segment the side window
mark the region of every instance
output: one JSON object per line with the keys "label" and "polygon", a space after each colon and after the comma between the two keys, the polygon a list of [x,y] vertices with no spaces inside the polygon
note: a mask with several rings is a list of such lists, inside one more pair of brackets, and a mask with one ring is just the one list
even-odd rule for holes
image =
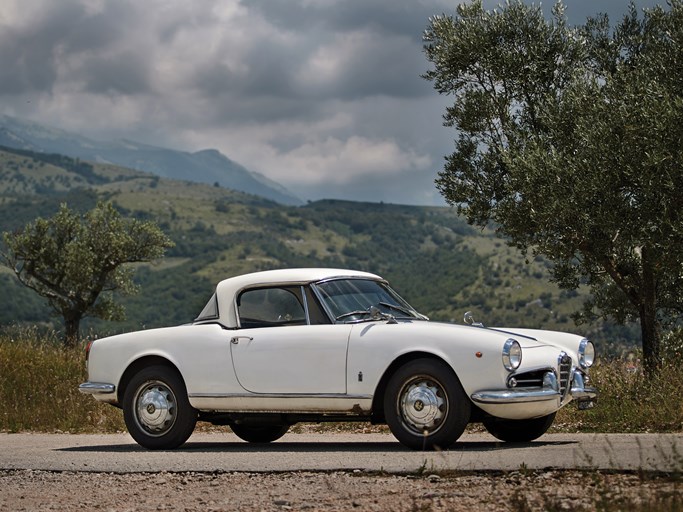
{"label": "side window", "polygon": [[288,288],[261,288],[242,292],[238,298],[238,311],[241,328],[251,328],[306,324],[306,316],[304,308],[298,295]]}
{"label": "side window", "polygon": [[218,318],[218,313],[217,300],[216,293],[214,293],[199,315],[194,321],[197,322],[216,319]]}

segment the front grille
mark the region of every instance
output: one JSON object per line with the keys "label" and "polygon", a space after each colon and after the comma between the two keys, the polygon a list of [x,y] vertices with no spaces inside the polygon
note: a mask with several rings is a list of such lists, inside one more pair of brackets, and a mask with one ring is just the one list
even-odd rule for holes
{"label": "front grille", "polygon": [[540,369],[527,372],[516,374],[512,376],[515,381],[515,387],[542,387],[543,383],[543,379],[544,375],[550,369]]}
{"label": "front grille", "polygon": [[560,355],[558,359],[559,375],[559,379],[560,393],[563,400],[569,389],[570,384],[571,380],[572,368],[572,360],[570,356],[563,352]]}
{"label": "front grille", "polygon": [[542,388],[544,384],[544,378],[547,373],[553,373],[557,379],[557,383],[562,402],[567,396],[570,389],[573,372],[573,363],[571,357],[567,354],[563,352],[559,356],[557,362],[557,368],[541,368],[515,374],[509,376],[508,381],[508,387],[513,388]]}

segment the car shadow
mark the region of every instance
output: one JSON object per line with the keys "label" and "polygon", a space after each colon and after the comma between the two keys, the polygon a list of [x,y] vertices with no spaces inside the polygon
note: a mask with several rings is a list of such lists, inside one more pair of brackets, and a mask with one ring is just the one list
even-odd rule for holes
{"label": "car shadow", "polygon": [[[416,451],[405,447],[398,442],[294,442],[282,441],[264,444],[241,442],[195,442],[189,441],[172,452],[210,453],[215,452],[250,453],[283,453],[288,452],[311,453],[349,452],[364,453],[395,452],[415,453]],[[522,443],[486,442],[460,442],[446,450],[441,450],[447,453],[470,452],[485,452],[525,448],[537,448],[575,444],[574,441],[537,441]],[[56,451],[73,452],[133,453],[137,452],[162,453],[169,450],[148,450],[134,443],[123,444],[80,446],[55,449]]]}

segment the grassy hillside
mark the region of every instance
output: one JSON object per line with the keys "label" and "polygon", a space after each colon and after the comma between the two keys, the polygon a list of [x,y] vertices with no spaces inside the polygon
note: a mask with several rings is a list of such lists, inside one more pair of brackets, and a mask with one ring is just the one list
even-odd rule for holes
{"label": "grassy hillside", "polygon": [[[219,187],[165,179],[112,165],[91,164],[63,157],[4,149],[0,151],[0,231],[15,230],[36,217],[53,215],[62,201],[82,211],[92,208],[99,199],[112,201],[125,216],[155,220],[176,244],[159,264],[139,266],[135,277],[141,286],[140,295],[123,298],[129,318],[123,323],[90,322],[87,326],[102,333],[183,323],[191,320],[201,309],[218,280],[245,272],[282,267],[307,266],[346,267],[380,273],[416,308],[436,320],[460,322],[465,311],[472,310],[476,319],[490,325],[520,325],[586,332],[599,342],[633,340],[633,330],[597,325],[576,327],[569,316],[582,303],[579,294],[562,292],[549,282],[544,261],[525,263],[522,257],[489,231],[476,231],[450,209],[339,201],[318,201],[299,207],[282,206],[267,200]],[[42,299],[19,285],[8,269],[0,268],[0,312],[0,325],[25,322],[59,326],[58,319],[52,318]]]}

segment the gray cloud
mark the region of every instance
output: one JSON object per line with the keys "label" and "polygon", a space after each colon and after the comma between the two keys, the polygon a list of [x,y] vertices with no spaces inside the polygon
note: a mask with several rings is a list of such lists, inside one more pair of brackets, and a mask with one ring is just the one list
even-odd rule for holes
{"label": "gray cloud", "polygon": [[150,88],[148,62],[138,54],[131,51],[123,51],[104,57],[96,55],[89,56],[85,60],[82,72],[75,76],[82,78],[86,85],[84,88],[85,92],[93,94],[103,94],[114,93],[126,95],[149,92]]}
{"label": "gray cloud", "polygon": [[[333,34],[361,30],[369,30],[382,33],[384,36],[393,34],[410,38],[420,43],[421,31],[415,31],[416,20],[425,20],[436,12],[441,12],[439,2],[427,1],[347,0],[325,0],[318,2],[311,2],[304,0],[295,0],[284,2],[274,2],[267,0],[242,0],[242,4],[253,10],[258,11],[260,15],[281,30],[287,30]],[[457,5],[452,1],[450,5]]]}
{"label": "gray cloud", "polygon": [[[200,2],[182,0],[4,0],[0,15],[0,113],[18,116],[103,139],[124,138],[191,151],[213,147],[242,164],[289,187],[308,200],[325,197],[425,204],[442,203],[432,183],[445,155],[451,152],[454,132],[441,126],[441,116],[449,99],[438,96],[420,76],[428,67],[422,51],[421,36],[430,15],[454,12],[457,0],[204,0]],[[569,0],[567,13],[571,23],[583,23],[587,15],[606,10],[614,21],[628,10],[624,0]],[[656,0],[640,0],[637,6],[653,6]],[[485,1],[486,8],[498,5],[500,0]]]}
{"label": "gray cloud", "polygon": [[[107,5],[105,10],[99,13],[90,13],[82,3],[72,0],[66,0],[58,2],[28,2],[14,5],[15,12],[22,15],[5,20],[0,13],[0,20],[4,21],[3,29],[0,33],[0,58],[3,65],[0,68],[0,91],[4,94],[15,94],[28,91],[40,91],[51,92],[60,78],[60,69],[66,59],[72,59],[77,55],[93,54],[106,49],[124,37],[128,11],[123,8],[123,4],[112,3]],[[12,9],[11,7],[2,14],[10,18]],[[115,19],[119,19],[120,23],[111,23]]]}

